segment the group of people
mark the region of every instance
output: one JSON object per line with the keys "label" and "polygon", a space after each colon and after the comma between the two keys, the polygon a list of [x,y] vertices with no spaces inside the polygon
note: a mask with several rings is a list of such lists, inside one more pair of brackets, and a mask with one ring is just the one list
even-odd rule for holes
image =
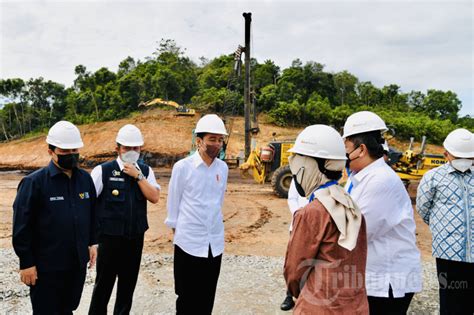
{"label": "group of people", "polygon": [[[117,159],[96,166],[90,174],[78,167],[79,151],[83,144],[79,129],[68,121],[59,121],[50,128],[46,140],[51,160],[47,166],[21,179],[13,206],[13,247],[19,259],[21,281],[29,286],[33,314],[71,314],[78,307],[85,281],[87,265],[91,268],[96,264],[96,277],[88,314],[106,314],[112,291],[117,281],[117,288],[113,314],[129,314],[138,277],[144,241],[144,235],[149,226],[147,220],[147,201],[156,204],[159,200],[161,188],[157,182],[153,170],[140,159],[141,148],[144,144],[143,134],[136,126],[128,124],[119,129],[115,142]],[[198,149],[194,154],[176,163],[173,169],[168,192],[166,224],[173,229],[174,237],[174,266],[175,290],[177,295],[176,308],[178,314],[208,314],[212,312],[224,245],[224,227],[221,209],[226,188],[228,169],[226,163],[216,158],[227,134],[223,121],[216,115],[206,115],[199,120],[195,129]]]}
{"label": "group of people", "polygon": [[[415,225],[410,199],[401,181],[384,160],[383,133],[387,129],[382,119],[372,112],[359,112],[350,116],[345,123],[343,137],[332,127],[324,125],[309,126],[298,135],[289,160],[293,179],[288,202],[294,214],[285,261],[284,272],[289,294],[281,308],[292,309],[296,297],[295,314],[405,314],[414,294],[422,289],[420,254],[416,246]],[[115,137],[117,159],[96,166],[90,174],[78,167],[79,151],[83,144],[79,129],[70,122],[60,121],[50,128],[46,140],[51,160],[47,166],[23,178],[13,205],[13,247],[19,258],[21,281],[29,286],[33,314],[71,314],[79,305],[87,269],[96,266],[97,275],[88,314],[106,314],[113,287],[117,280],[117,294],[113,314],[130,314],[139,271],[145,232],[148,228],[147,217],[147,202],[158,203],[161,189],[151,168],[140,159],[140,152],[144,142],[142,132],[134,125],[124,125]],[[227,183],[228,167],[218,156],[227,133],[224,123],[216,114],[202,116],[195,128],[197,151],[174,164],[168,189],[166,225],[172,229],[174,236],[174,273],[177,314],[212,314],[224,247],[224,229],[222,207]],[[474,310],[469,298],[473,296],[474,240],[474,136],[470,131],[460,129],[452,132],[445,141],[447,164],[426,174],[418,189],[417,210],[433,231],[433,254],[436,258],[440,285],[441,314],[471,314]],[[344,188],[337,183],[346,167],[350,175]],[[452,281],[463,281],[465,288],[453,290]]]}
{"label": "group of people", "polygon": [[[293,216],[290,238],[286,255],[284,273],[288,289],[287,296],[281,306],[282,311],[294,308],[294,314],[406,314],[414,294],[422,290],[422,271],[420,254],[416,244],[415,222],[410,198],[401,180],[386,162],[383,133],[388,130],[383,120],[374,113],[363,110],[348,117],[341,137],[332,127],[321,125],[309,126],[300,133],[291,152],[295,153],[289,160],[293,179],[289,194],[288,203]],[[466,129],[456,129],[449,134],[444,143],[446,164],[426,173],[418,188],[416,209],[426,223],[430,225],[433,237],[433,255],[436,259],[441,314],[474,314],[474,304],[471,300],[474,292],[474,134]],[[345,167],[349,176],[344,188],[337,184]]]}

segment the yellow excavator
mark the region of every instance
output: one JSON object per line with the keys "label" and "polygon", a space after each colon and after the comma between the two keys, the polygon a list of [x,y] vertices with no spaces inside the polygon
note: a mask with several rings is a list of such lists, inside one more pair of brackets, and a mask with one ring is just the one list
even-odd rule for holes
{"label": "yellow excavator", "polygon": [[416,153],[413,151],[414,137],[410,138],[410,143],[408,148],[405,152],[400,152],[393,150],[389,150],[389,163],[390,165],[401,179],[407,189],[411,181],[416,180],[420,180],[427,171],[431,169],[445,164],[447,161],[443,155],[439,154],[425,154],[426,144],[426,137],[423,135],[420,153]]}
{"label": "yellow excavator", "polygon": [[241,175],[244,177],[251,175],[257,183],[262,184],[266,182],[270,182],[275,194],[282,198],[287,198],[292,176],[288,163],[288,157],[292,154],[287,151],[294,145],[294,141],[279,141],[275,139],[267,145],[256,149],[256,142],[252,143],[252,150],[246,162],[240,166]]}
{"label": "yellow excavator", "polygon": [[181,116],[193,116],[195,115],[195,111],[194,109],[190,109],[183,105],[181,105],[173,101],[169,100],[164,100],[160,98],[156,98],[146,102],[141,102],[137,107],[157,105],[162,105],[171,106],[175,108],[177,112],[176,115]]}
{"label": "yellow excavator", "polygon": [[[287,198],[290,185],[292,178],[288,163],[288,156],[291,154],[287,152],[293,145],[294,141],[281,141],[273,140],[268,145],[257,149],[255,144],[252,145],[253,148],[246,162],[240,166],[241,173],[243,177],[252,176],[256,182],[262,184],[266,182],[271,182],[274,193],[280,197]],[[407,189],[411,181],[419,181],[428,170],[445,164],[446,160],[443,155],[437,154],[425,154],[426,142],[426,137],[423,136],[420,153],[413,152],[414,138],[410,138],[410,145],[406,151],[400,152],[390,148],[388,154],[389,158],[387,162],[397,174],[403,182]]]}

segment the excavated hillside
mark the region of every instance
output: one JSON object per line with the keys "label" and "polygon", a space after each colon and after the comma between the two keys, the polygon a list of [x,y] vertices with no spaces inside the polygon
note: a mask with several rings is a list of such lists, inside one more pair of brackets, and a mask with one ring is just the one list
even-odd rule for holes
{"label": "excavated hillside", "polygon": [[[174,111],[156,108],[142,113],[129,118],[113,121],[78,126],[82,134],[84,145],[80,152],[84,158],[86,166],[90,166],[111,158],[115,155],[115,138],[118,131],[124,124],[133,124],[140,128],[145,138],[145,144],[142,150],[147,152],[147,162],[151,162],[152,166],[169,166],[177,160],[188,154],[192,143],[192,131],[201,115],[199,114],[193,117],[185,116],[176,116]],[[0,144],[0,169],[32,169],[44,166],[49,160],[45,140],[46,134],[30,138],[22,139]],[[244,119],[239,117],[229,119],[232,129],[227,151],[228,157],[236,157],[244,148]],[[265,143],[272,140],[272,134],[276,132],[278,139],[294,139],[301,129],[279,127],[269,124],[260,124],[260,132],[257,138],[259,143]]]}
{"label": "excavated hillside", "polygon": [[[192,131],[201,115],[199,114],[193,117],[185,116],[176,116],[174,111],[157,108],[124,119],[79,126],[83,137],[84,145],[80,152],[84,159],[84,166],[89,167],[115,156],[115,138],[118,131],[124,124],[135,124],[144,133],[145,143],[143,150],[147,152],[147,162],[154,166],[170,166],[177,160],[187,155],[191,147],[192,139]],[[0,144],[0,169],[35,169],[46,165],[49,159],[44,135],[22,139]],[[275,132],[277,139],[295,139],[301,128],[286,128],[267,123],[259,123],[260,131],[257,137],[257,144],[264,144],[272,140]],[[235,158],[244,148],[244,119],[239,117],[229,119],[232,130],[227,151],[228,157]],[[407,142],[400,142],[392,138],[388,143],[401,151],[408,147]],[[428,145],[427,151],[433,153],[442,153],[442,147]],[[416,144],[415,151],[419,150],[419,143]]]}

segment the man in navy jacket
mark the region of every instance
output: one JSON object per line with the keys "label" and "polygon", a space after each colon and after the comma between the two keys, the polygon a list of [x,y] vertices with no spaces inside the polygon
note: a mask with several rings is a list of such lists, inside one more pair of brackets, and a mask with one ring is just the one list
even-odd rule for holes
{"label": "man in navy jacket", "polygon": [[18,192],[13,205],[14,212],[12,241],[14,249],[19,258],[21,281],[30,287],[30,296],[34,314],[70,314],[78,307],[85,280],[87,263],[94,264],[97,253],[95,231],[95,211],[96,193],[92,179],[87,172],[77,167],[79,150],[83,145],[79,130],[71,122],[61,121],[50,128],[46,141],[49,145],[48,152],[52,158],[49,165],[23,178],[18,187]]}

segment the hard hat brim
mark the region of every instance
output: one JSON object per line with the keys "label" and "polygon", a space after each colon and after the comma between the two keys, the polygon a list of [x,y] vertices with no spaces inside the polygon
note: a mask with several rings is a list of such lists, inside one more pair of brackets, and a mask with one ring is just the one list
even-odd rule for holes
{"label": "hard hat brim", "polygon": [[82,141],[80,142],[65,144],[64,144],[49,140],[45,141],[49,144],[61,149],[78,149],[84,147],[84,145]]}

